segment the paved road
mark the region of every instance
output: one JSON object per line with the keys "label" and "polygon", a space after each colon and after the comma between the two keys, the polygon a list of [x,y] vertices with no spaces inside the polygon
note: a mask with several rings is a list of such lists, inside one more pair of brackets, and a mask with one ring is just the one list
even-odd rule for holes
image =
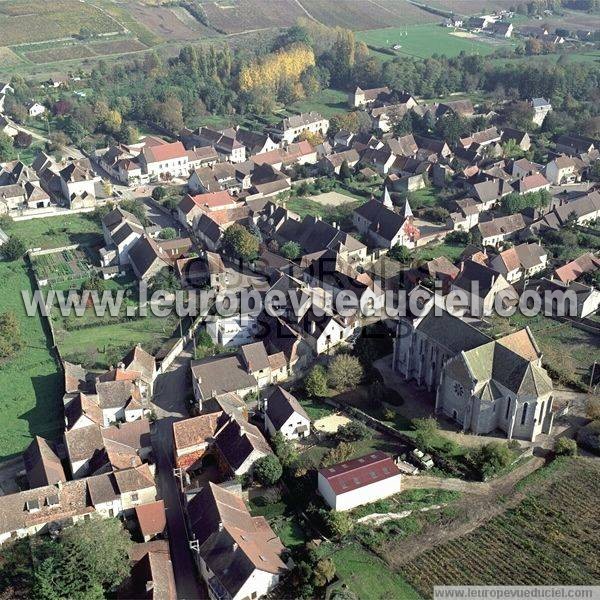
{"label": "paved road", "polygon": [[172,227],[182,236],[186,234],[181,224],[175,218],[163,211],[157,208],[150,198],[145,196],[137,198],[142,201],[146,208],[146,212],[149,220],[155,224],[163,228],[168,227]]}
{"label": "paved road", "polygon": [[188,345],[165,373],[158,376],[155,385],[153,402],[158,419],[153,425],[152,442],[157,468],[157,477],[160,493],[165,502],[171,555],[176,582],[178,598],[184,600],[203,599],[208,597],[206,589],[200,580],[187,542],[188,538],[181,501],[179,481],[173,474],[172,441],[172,424],[188,416],[186,402],[186,398],[190,390],[189,381],[189,362],[191,358],[191,345]]}

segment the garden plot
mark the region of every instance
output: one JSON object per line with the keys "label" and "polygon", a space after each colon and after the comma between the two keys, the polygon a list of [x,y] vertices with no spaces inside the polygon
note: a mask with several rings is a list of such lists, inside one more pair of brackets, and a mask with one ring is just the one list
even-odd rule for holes
{"label": "garden plot", "polygon": [[32,265],[35,273],[40,285],[42,286],[83,279],[87,277],[96,270],[89,262],[86,254],[82,249],[74,248],[32,256]]}

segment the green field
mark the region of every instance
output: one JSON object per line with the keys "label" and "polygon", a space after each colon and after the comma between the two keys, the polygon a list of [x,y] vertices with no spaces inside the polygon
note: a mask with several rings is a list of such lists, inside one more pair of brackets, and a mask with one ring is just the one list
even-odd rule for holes
{"label": "green field", "polygon": [[[488,55],[500,47],[508,44],[494,39],[494,43],[472,38],[466,38],[453,35],[449,29],[436,25],[427,24],[406,27],[378,29],[356,33],[357,40],[362,41],[373,47],[391,49],[397,44],[402,47],[396,51],[397,56],[408,55],[423,58],[429,57],[435,54],[444,55],[451,57],[459,55],[463,51],[470,54]],[[385,60],[389,60],[394,57],[384,52],[376,52],[375,55]]]}
{"label": "green field", "polygon": [[51,438],[56,437],[62,429],[61,416],[62,409],[61,404],[62,382],[58,366],[51,354],[49,343],[40,316],[28,317],[25,312],[21,296],[21,290],[32,290],[32,284],[24,261],[0,262],[0,311],[10,310],[16,313],[20,322],[22,335],[26,345],[16,358],[0,366],[0,409],[3,425],[0,431],[0,461],[23,451],[30,442],[33,435]]}
{"label": "green field", "polygon": [[385,563],[357,544],[351,544],[335,552],[332,557],[336,567],[336,576],[361,600],[388,600],[392,599],[417,600],[421,597],[401,576],[391,570]]}
{"label": "green field", "polygon": [[348,105],[348,96],[346,92],[330,88],[326,88],[309,99],[296,102],[292,104],[288,107],[288,111],[297,112],[306,112],[315,111],[320,113],[323,117],[328,118],[349,110]]}
{"label": "green field", "polygon": [[2,228],[9,234],[19,236],[25,243],[28,248],[36,248],[47,249],[78,244],[89,246],[97,245],[102,243],[101,228],[99,222],[94,219],[91,214],[75,214],[73,215],[58,216],[22,221],[14,221]]}

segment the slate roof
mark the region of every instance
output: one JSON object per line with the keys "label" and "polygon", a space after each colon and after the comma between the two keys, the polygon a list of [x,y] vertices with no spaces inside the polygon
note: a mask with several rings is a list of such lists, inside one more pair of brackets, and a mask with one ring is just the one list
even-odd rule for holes
{"label": "slate roof", "polygon": [[354,212],[371,223],[370,230],[380,236],[384,239],[390,241],[402,230],[406,221],[405,217],[388,208],[380,201],[373,199],[356,208]]}
{"label": "slate roof", "polygon": [[444,310],[441,312],[440,316],[436,316],[433,309],[417,324],[417,330],[423,333],[440,345],[448,350],[453,354],[457,354],[465,350],[469,350],[485,344],[492,339],[468,323]]}
{"label": "slate roof", "polygon": [[295,412],[308,421],[311,421],[307,414],[294,395],[289,392],[280,386],[277,386],[267,399],[267,408],[266,413],[269,419],[275,428],[279,430]]}
{"label": "slate roof", "polygon": [[129,251],[128,255],[130,261],[135,268],[141,279],[144,279],[154,265],[158,262],[165,266],[168,264],[159,254],[158,244],[145,234],[135,242]]}
{"label": "slate roof", "polygon": [[87,426],[69,430],[65,432],[65,442],[68,452],[70,460],[73,463],[91,459],[96,453],[101,452],[104,448],[104,441],[98,425],[93,424]]}

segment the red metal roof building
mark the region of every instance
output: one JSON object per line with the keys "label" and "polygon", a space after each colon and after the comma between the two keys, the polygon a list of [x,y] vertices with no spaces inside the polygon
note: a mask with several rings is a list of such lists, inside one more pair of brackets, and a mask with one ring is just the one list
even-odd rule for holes
{"label": "red metal roof building", "polygon": [[391,457],[380,451],[375,451],[365,456],[320,469],[318,475],[318,488],[325,501],[335,510],[349,510],[357,506],[370,503],[380,499],[400,492],[400,471]]}

